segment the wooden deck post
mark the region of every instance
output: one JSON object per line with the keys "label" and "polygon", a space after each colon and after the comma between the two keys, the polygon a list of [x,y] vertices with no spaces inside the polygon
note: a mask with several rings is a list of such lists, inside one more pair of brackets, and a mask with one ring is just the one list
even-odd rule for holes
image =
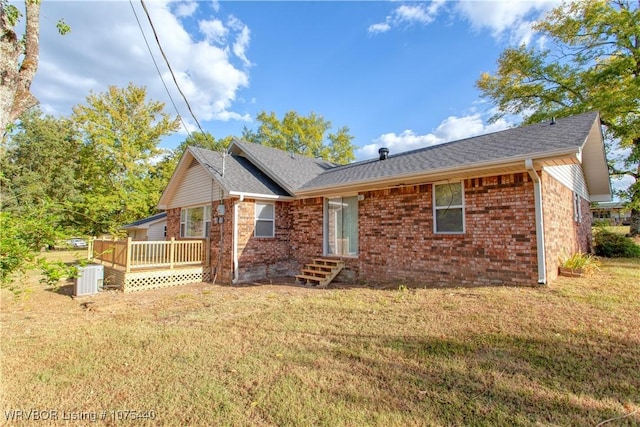
{"label": "wooden deck post", "polygon": [[209,266],[211,265],[210,258],[211,246],[210,242],[210,238],[206,238],[203,243],[203,252],[201,256],[202,256],[202,264],[205,266]]}
{"label": "wooden deck post", "polygon": [[169,266],[170,270],[173,270],[174,268],[175,247],[175,238],[173,237],[171,237],[170,244],[170,257],[169,261],[170,265]]}
{"label": "wooden deck post", "polygon": [[90,262],[91,261],[94,259],[94,253],[93,255],[94,248],[95,236],[92,236],[89,242],[87,254],[87,258]]}
{"label": "wooden deck post", "polygon": [[132,239],[131,237],[127,237],[127,242],[125,256],[125,271],[130,273],[131,269],[131,262],[132,252],[131,248],[132,244]]}
{"label": "wooden deck post", "polygon": [[116,243],[117,239],[114,235],[112,238],[113,243],[112,247],[111,254],[112,267],[115,267],[116,263]]}

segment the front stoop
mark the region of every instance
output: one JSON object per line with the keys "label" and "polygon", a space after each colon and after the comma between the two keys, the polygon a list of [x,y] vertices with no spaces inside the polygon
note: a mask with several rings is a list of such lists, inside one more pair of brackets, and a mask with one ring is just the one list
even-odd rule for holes
{"label": "front stoop", "polygon": [[345,267],[344,262],[338,259],[326,258],[315,258],[312,263],[306,265],[302,270],[302,274],[296,275],[296,280],[322,288],[326,287],[340,272]]}

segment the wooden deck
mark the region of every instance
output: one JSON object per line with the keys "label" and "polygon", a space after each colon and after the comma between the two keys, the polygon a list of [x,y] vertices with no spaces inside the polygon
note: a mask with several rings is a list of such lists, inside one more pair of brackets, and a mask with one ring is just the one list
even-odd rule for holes
{"label": "wooden deck", "polygon": [[93,260],[101,263],[104,267],[105,286],[118,288],[126,292],[135,291],[209,281],[210,277],[206,247],[206,240],[202,239],[194,240],[177,240],[173,239],[166,241],[134,241],[130,238],[124,240],[92,240],[90,250]]}

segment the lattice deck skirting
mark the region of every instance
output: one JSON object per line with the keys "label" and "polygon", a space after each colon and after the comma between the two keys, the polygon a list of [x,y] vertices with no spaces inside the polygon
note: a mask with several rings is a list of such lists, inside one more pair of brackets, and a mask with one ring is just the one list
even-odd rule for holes
{"label": "lattice deck skirting", "polygon": [[104,266],[105,270],[104,274],[107,285],[111,287],[116,287],[126,292],[132,292],[160,288],[209,281],[210,277],[209,269],[201,266],[181,268],[169,270],[150,270],[131,272],[127,273],[112,267]]}

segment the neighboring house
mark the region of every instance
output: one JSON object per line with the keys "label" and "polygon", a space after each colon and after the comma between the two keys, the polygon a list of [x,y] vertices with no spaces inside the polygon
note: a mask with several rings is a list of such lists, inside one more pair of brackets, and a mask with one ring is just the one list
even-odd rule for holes
{"label": "neighboring house", "polygon": [[122,229],[127,232],[127,236],[136,241],[163,241],[167,239],[167,212],[161,212],[161,213],[145,218],[123,226]]}
{"label": "neighboring house", "polygon": [[611,201],[609,202],[594,203],[591,207],[592,219],[595,222],[606,222],[612,225],[630,225],[631,214],[630,209],[626,208],[626,203],[618,201]]}
{"label": "neighboring house", "polygon": [[341,166],[236,139],[225,154],[194,147],[187,148],[160,200],[159,208],[167,211],[168,236],[181,239],[209,237],[212,271],[221,282],[241,282],[298,273],[303,265],[320,256],[337,257],[345,262],[342,280],[412,283],[428,285],[476,285],[548,283],[556,277],[560,258],[580,251],[589,252],[591,243],[590,202],[610,200],[611,192],[599,115],[594,112],[395,154],[381,148],[379,158]]}

